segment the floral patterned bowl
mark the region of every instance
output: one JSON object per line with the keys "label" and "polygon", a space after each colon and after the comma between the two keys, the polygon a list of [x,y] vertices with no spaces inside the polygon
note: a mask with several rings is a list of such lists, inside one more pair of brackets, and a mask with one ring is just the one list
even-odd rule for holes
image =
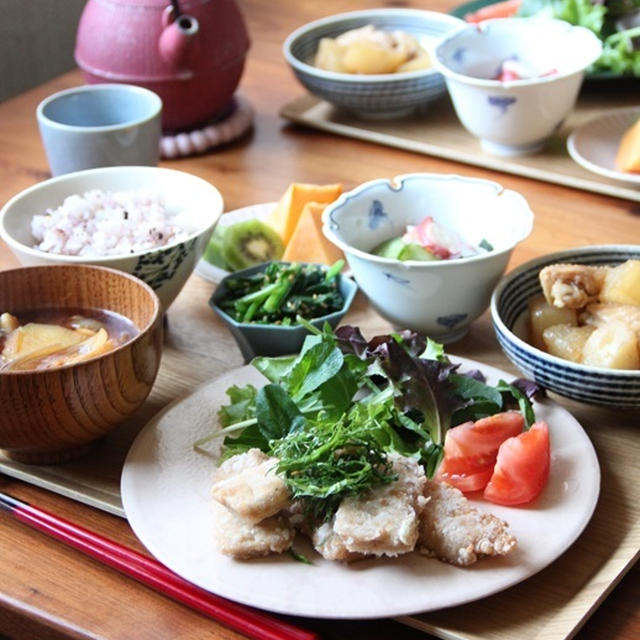
{"label": "floral patterned bowl", "polygon": [[[522,196],[491,181],[453,175],[417,173],[368,182],[340,196],[337,201],[327,206],[323,214],[323,231],[327,238],[344,251],[356,282],[377,311],[397,328],[417,330],[440,342],[451,342],[460,338],[467,332],[470,324],[488,308],[492,292],[506,268],[512,249],[532,231],[533,214]],[[416,225],[427,216],[432,216],[437,224],[457,232],[466,243],[477,246],[484,240],[492,246],[492,250],[468,257],[433,261],[404,261],[377,256],[369,252],[385,241],[404,234],[407,225]]]}
{"label": "floral patterned bowl", "polygon": [[[28,188],[14,196],[0,211],[0,235],[23,265],[69,264],[80,263],[111,267],[138,277],[152,287],[166,310],[181,290],[204,251],[210,236],[223,211],[223,200],[218,190],[208,182],[196,176],[183,172],[164,168],[135,166],[119,166],[78,171],[47,180]],[[104,192],[130,192],[143,191],[156,193],[162,197],[170,216],[179,216],[176,221],[187,232],[180,241],[156,248],[122,255],[98,256],[81,256],[53,254],[34,248],[35,240],[31,231],[32,215],[44,213],[48,209],[60,206],[65,198],[73,194],[82,195],[91,190],[100,190]]]}
{"label": "floral patterned bowl", "polygon": [[586,69],[601,55],[602,43],[590,30],[559,20],[544,18],[501,18],[470,25],[444,37],[435,48],[434,65],[443,74],[458,117],[468,131],[479,138],[484,150],[497,155],[521,155],[536,152],[560,126],[575,104]]}

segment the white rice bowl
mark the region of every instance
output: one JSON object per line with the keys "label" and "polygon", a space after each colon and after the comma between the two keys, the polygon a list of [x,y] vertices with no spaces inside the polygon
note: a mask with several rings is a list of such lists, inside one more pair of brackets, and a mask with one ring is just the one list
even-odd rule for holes
{"label": "white rice bowl", "polygon": [[75,262],[113,267],[139,277],[154,289],[166,309],[176,297],[204,252],[210,236],[223,211],[223,200],[216,187],[194,175],[179,171],[155,167],[107,167],[66,174],[37,184],[17,194],[0,211],[0,236],[8,245],[23,266]]}
{"label": "white rice bowl", "polygon": [[185,240],[190,231],[194,231],[193,225],[188,219],[183,220],[180,212],[172,216],[167,209],[163,195],[152,190],[142,190],[134,192],[103,192],[97,188],[82,195],[74,194],[67,197],[60,206],[48,209],[45,213],[34,215],[31,222],[31,231],[37,242],[35,249],[56,254],[96,257],[128,254],[157,248]]}

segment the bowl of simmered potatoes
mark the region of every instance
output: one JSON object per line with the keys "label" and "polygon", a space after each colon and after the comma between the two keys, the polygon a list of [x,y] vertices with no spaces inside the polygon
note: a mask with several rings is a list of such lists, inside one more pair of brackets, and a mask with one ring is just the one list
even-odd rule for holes
{"label": "bowl of simmered potatoes", "polygon": [[359,117],[385,119],[402,117],[426,109],[446,92],[444,77],[433,66],[431,53],[440,38],[465,24],[462,20],[447,14],[426,10],[390,8],[355,11],[333,15],[303,25],[288,36],[283,45],[284,57],[303,86],[312,94]]}
{"label": "bowl of simmered potatoes", "polygon": [[546,255],[523,264],[508,274],[494,291],[491,303],[491,313],[496,336],[505,354],[526,375],[554,393],[585,403],[620,408],[640,408],[640,245],[601,245],[576,248]]}

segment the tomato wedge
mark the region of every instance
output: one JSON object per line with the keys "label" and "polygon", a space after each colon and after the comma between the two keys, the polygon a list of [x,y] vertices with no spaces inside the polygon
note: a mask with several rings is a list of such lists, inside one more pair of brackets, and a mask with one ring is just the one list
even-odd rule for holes
{"label": "tomato wedge", "polygon": [[445,439],[444,454],[447,471],[455,473],[470,473],[480,471],[489,467],[493,468],[499,447],[506,439],[520,434],[524,427],[524,418],[519,412],[513,411],[499,413],[473,422],[467,422],[452,428],[447,431]]}
{"label": "tomato wedge", "polygon": [[522,0],[504,0],[483,7],[476,11],[464,15],[464,20],[471,23],[477,23],[483,20],[497,18],[503,18],[512,17],[519,10]]}
{"label": "tomato wedge", "polygon": [[535,422],[529,430],[506,440],[500,446],[494,471],[483,493],[484,498],[495,503],[509,506],[525,504],[535,499],[542,491],[548,479],[550,467],[550,445],[548,425],[544,422]]}
{"label": "tomato wedge", "polygon": [[445,482],[457,488],[464,493],[468,493],[483,490],[489,481],[493,473],[493,466],[479,471],[468,473],[454,473],[447,470],[446,465],[446,460],[443,460],[436,475],[436,480],[440,482]]}
{"label": "tomato wedge", "polygon": [[444,457],[436,476],[439,481],[444,481],[465,492],[479,491],[485,487],[491,477],[499,448],[503,441],[521,433],[524,427],[524,420],[520,412],[508,411],[474,421],[469,421],[448,430],[445,438]]}

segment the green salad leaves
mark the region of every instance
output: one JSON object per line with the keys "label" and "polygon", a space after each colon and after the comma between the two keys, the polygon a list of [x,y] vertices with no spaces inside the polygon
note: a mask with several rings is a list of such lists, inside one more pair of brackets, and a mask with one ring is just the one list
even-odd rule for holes
{"label": "green salad leaves", "polygon": [[586,27],[595,33],[603,42],[603,52],[591,71],[612,73],[640,77],[640,0],[523,0],[517,14],[522,17],[535,16],[544,16],[561,19],[576,25]]}
{"label": "green salad leaves", "polygon": [[318,519],[329,518],[345,496],[357,494],[371,487],[395,480],[386,455],[391,452],[413,457],[423,465],[428,476],[433,476],[442,458],[445,434],[450,427],[515,407],[522,409],[528,427],[534,420],[530,398],[539,388],[532,383],[516,381],[511,384],[501,381],[495,386],[488,385],[479,370],[464,372],[446,356],[441,345],[412,332],[376,336],[368,342],[356,327],[344,326],[333,332],[327,324],[321,331],[299,318],[310,332],[299,354],[278,358],[258,357],[251,362],[268,380],[263,388],[231,386],[227,391],[230,402],[219,409],[219,418],[222,428],[196,444],[199,448],[221,433],[225,436],[222,451],[223,459],[256,447],[279,460],[277,471],[285,480],[294,497],[302,500],[308,512]]}

